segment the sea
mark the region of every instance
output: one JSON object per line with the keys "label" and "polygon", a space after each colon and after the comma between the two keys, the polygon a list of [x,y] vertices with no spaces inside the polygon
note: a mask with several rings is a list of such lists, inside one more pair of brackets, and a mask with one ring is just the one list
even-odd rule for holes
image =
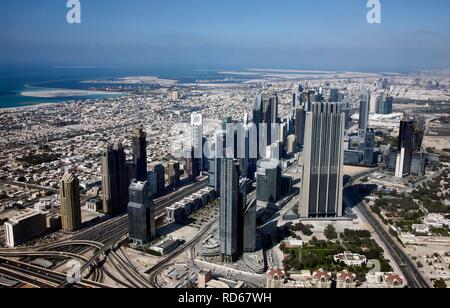
{"label": "sea", "polygon": [[[103,79],[108,80],[125,77],[134,76],[154,76],[163,79],[169,79],[178,81],[180,83],[194,83],[200,80],[213,82],[219,80],[224,80],[230,77],[233,81],[249,78],[240,76],[221,74],[222,69],[202,69],[186,67],[184,68],[159,68],[96,66],[42,66],[14,65],[9,66],[0,66],[0,109],[22,107],[45,103],[59,103],[76,100],[91,99],[96,99],[120,95],[116,93],[115,94],[105,93],[95,95],[84,93],[80,96],[44,97],[23,96],[22,92],[38,92],[56,90],[62,89],[67,90],[86,90],[106,85],[93,84],[84,82],[86,81]],[[120,86],[117,83],[113,86]]]}

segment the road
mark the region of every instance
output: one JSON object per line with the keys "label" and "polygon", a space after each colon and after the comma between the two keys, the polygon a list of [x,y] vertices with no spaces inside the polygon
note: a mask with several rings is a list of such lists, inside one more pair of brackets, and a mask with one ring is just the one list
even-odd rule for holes
{"label": "road", "polygon": [[[4,275],[20,281],[25,281],[37,287],[57,287],[61,282],[66,280],[67,278],[66,274],[60,273],[35,266],[18,261],[0,257],[0,273],[4,274]],[[74,284],[73,287],[90,288],[109,288],[109,286],[86,280],[81,280],[81,282]]]}
{"label": "road", "polygon": [[[352,185],[358,184],[361,179],[367,175],[360,175],[351,179],[345,189],[350,189],[352,190],[348,195],[353,203],[363,215],[364,217],[371,225],[389,251],[394,260],[398,264],[410,288],[431,288],[429,283],[420,272],[417,266],[395,240],[386,230],[380,222],[368,208],[363,198],[359,198],[359,193]],[[355,196],[357,200],[363,200],[362,202],[355,201]]]}
{"label": "road", "polygon": [[199,243],[205,234],[209,232],[217,222],[217,220],[215,220],[210,223],[202,230],[189,242],[181,246],[173,252],[167,256],[164,260],[154,266],[147,271],[150,275],[150,281],[151,285],[155,288],[159,288],[157,281],[157,276],[165,269],[167,265],[187,250],[190,249]]}
{"label": "road", "polygon": [[357,207],[363,215],[369,222],[372,226],[388,249],[390,253],[400,267],[408,283],[411,288],[431,288],[428,282],[422,275],[416,266],[416,265],[409,257],[400,247],[395,241],[385,230],[380,223],[367,208],[364,203],[360,203]]}
{"label": "road", "polygon": [[[40,256],[41,257],[56,258],[66,257],[83,261],[81,273],[89,272],[89,276],[94,272],[94,279],[102,279],[106,275],[123,286],[130,288],[147,288],[152,286],[147,280],[131,263],[128,259],[120,257],[115,251],[126,237],[128,232],[128,215],[124,214],[102,222],[67,239],[40,246],[10,250],[0,249],[0,256],[9,257],[19,257],[24,258]],[[6,276],[28,283],[35,281],[37,287],[70,287],[65,278],[47,276],[51,278],[46,280],[46,276],[41,274],[36,267],[29,266],[24,273],[20,274],[22,269],[25,271],[24,265],[13,268],[4,262],[0,264],[0,271]],[[202,189],[207,187],[207,178],[201,178],[199,181],[155,201],[155,217],[164,216],[167,207]],[[106,260],[122,278],[117,277],[101,266]],[[94,255],[88,259],[82,256],[94,249]]]}

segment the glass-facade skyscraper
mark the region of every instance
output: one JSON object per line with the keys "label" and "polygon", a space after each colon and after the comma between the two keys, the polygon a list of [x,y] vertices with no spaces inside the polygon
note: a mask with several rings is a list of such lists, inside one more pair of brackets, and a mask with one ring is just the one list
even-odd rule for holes
{"label": "glass-facade skyscraper", "polygon": [[150,194],[150,187],[148,182],[139,182],[135,180],[131,184],[129,188],[128,220],[129,222],[129,238],[137,245],[141,246],[149,242],[155,238],[155,216],[153,204]]}
{"label": "glass-facade skyscraper", "polygon": [[146,134],[143,129],[135,129],[132,134],[132,152],[135,166],[136,170],[136,179],[139,181],[147,181],[147,149]]}
{"label": "glass-facade skyscraper", "polygon": [[306,125],[304,155],[303,178],[302,184],[301,201],[299,212],[301,217],[338,217],[343,215],[343,172],[344,150],[344,130],[345,116],[340,103],[334,103],[318,102],[312,104],[312,110],[306,114]]}
{"label": "glass-facade skyscraper", "polygon": [[367,131],[369,122],[370,102],[370,95],[367,89],[362,89],[361,92],[360,104],[359,119],[359,133],[362,137]]}
{"label": "glass-facade skyscraper", "polygon": [[126,210],[128,202],[128,187],[129,183],[128,170],[126,163],[126,155],[123,147],[121,143],[113,145],[109,145],[107,151],[103,154],[102,161],[102,181],[103,203],[103,212],[106,214],[115,214],[120,213]]}
{"label": "glass-facade skyscraper", "polygon": [[223,262],[232,262],[238,257],[239,251],[239,239],[238,232],[239,234],[238,222],[240,213],[239,212],[239,166],[237,160],[229,158],[224,158],[220,160],[221,164],[221,172],[220,195],[221,200],[220,211],[220,251]]}

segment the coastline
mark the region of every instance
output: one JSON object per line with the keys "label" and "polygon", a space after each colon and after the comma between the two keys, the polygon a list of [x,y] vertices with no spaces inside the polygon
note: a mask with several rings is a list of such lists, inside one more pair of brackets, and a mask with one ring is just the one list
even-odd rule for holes
{"label": "coastline", "polygon": [[6,107],[4,108],[0,107],[0,113],[6,113],[10,112],[19,111],[27,109],[38,108],[43,107],[47,107],[51,105],[60,104],[64,104],[67,102],[53,102],[55,103],[49,102],[45,102],[41,103],[27,103],[27,105],[14,107]]}

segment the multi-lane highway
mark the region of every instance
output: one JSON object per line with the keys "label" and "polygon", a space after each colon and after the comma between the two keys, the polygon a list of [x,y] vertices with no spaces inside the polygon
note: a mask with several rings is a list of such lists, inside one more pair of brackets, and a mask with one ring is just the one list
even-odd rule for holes
{"label": "multi-lane highway", "polygon": [[[46,269],[18,261],[0,257],[0,273],[4,275],[20,281],[26,282],[37,287],[45,287],[52,288],[56,287],[63,282],[67,280],[67,275],[65,274]],[[82,279],[79,283],[75,283],[72,287],[91,288],[109,288],[109,286],[95,282]]]}
{"label": "multi-lane highway", "polygon": [[202,230],[190,241],[177,249],[166,257],[163,261],[158,263],[147,271],[150,275],[150,281],[153,288],[159,288],[157,281],[157,277],[167,266],[169,264],[179,256],[187,250],[197,245],[204,236],[217,222],[217,219],[211,222]]}
{"label": "multi-lane highway", "polygon": [[[43,245],[30,248],[22,248],[11,250],[0,249],[0,257],[6,262],[0,262],[0,273],[11,278],[39,287],[99,287],[106,286],[99,283],[103,281],[105,275],[124,287],[135,288],[144,288],[152,286],[147,280],[133,265],[128,259],[120,257],[115,251],[126,238],[128,231],[128,218],[126,214],[102,222],[69,238]],[[81,273],[86,273],[85,277],[92,277],[96,282],[86,280],[79,284],[69,285],[64,274],[53,272],[23,263],[13,263],[21,261],[10,261],[12,257],[25,259],[37,257],[55,259],[73,259],[82,261]],[[159,199],[155,200],[155,217],[161,217],[165,215],[167,207],[202,189],[207,186],[207,178],[202,178],[188,186]],[[108,263],[114,270],[114,274],[101,265]],[[89,258],[84,257],[88,251],[93,251],[93,255]]]}
{"label": "multi-lane highway", "polygon": [[409,287],[414,288],[430,288],[430,286],[426,279],[424,278],[414,263],[389,234],[385,230],[380,223],[372,214],[363,203],[358,205],[358,208],[363,215],[369,222],[380,237],[392,256],[400,267],[408,283]]}
{"label": "multi-lane highway", "polygon": [[[365,198],[359,198],[359,193],[356,188],[349,186],[345,192],[349,199],[358,209],[376,232],[391,255],[400,268],[410,288],[430,288],[428,281],[423,276],[418,269],[416,265],[393,238],[386,230],[368,208],[364,201],[359,201]],[[358,180],[355,178],[352,182],[353,184]]]}

